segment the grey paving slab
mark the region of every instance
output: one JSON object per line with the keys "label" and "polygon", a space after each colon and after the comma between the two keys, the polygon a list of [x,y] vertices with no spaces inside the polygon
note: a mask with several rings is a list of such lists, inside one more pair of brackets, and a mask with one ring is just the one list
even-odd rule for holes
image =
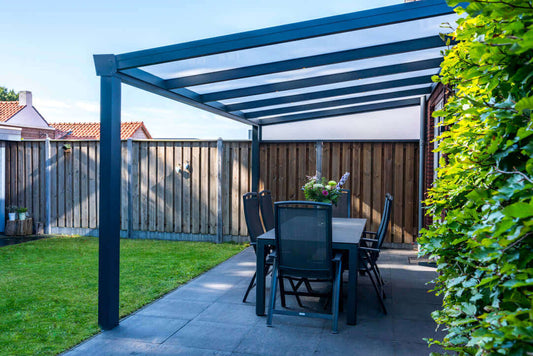
{"label": "grey paving slab", "polygon": [[249,331],[249,327],[240,325],[202,321],[195,320],[189,323],[166,341],[165,344],[186,346],[203,349],[212,349],[230,352],[234,350]]}
{"label": "grey paving slab", "polygon": [[[95,336],[67,353],[71,355],[236,355],[244,356],[279,355],[427,355],[432,351],[439,351],[435,345],[429,350],[423,338],[442,338],[443,332],[437,332],[429,313],[439,307],[441,299],[426,291],[429,287],[424,283],[435,277],[435,270],[429,267],[409,264],[408,257],[417,255],[414,251],[385,250],[380,257],[380,267],[386,283],[385,291],[388,297],[385,301],[389,313],[384,316],[368,277],[359,277],[358,298],[358,324],[354,326],[346,325],[345,313],[341,313],[339,320],[339,334],[331,334],[331,322],[327,320],[275,315],[272,328],[266,327],[266,318],[255,316],[255,288],[251,291],[247,304],[241,301],[255,268],[255,254],[250,248],[140,310],[122,321],[119,327]],[[324,311],[323,304],[311,298],[304,298],[305,307],[317,311]],[[288,307],[294,309],[298,307],[293,296],[287,296]],[[267,276],[267,300],[270,284]]]}
{"label": "grey paving slab", "polygon": [[100,338],[105,339],[132,339],[139,341],[153,343],[161,343],[189,322],[186,320],[169,318],[146,316],[140,314],[136,314],[120,322],[120,325],[111,330],[103,332],[99,335]]}

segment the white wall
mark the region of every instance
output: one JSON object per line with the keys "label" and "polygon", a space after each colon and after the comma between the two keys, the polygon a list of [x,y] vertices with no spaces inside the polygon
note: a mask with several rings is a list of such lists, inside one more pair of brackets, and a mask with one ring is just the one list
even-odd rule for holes
{"label": "white wall", "polygon": [[342,116],[337,117],[304,121],[276,125],[264,126],[262,129],[262,140],[390,140],[399,139],[404,140],[409,139],[418,140],[420,135],[420,108],[417,106]]}
{"label": "white wall", "polygon": [[27,106],[20,111],[14,116],[4,123],[10,125],[14,125],[23,127],[46,128],[51,129],[34,108],[29,106]]}

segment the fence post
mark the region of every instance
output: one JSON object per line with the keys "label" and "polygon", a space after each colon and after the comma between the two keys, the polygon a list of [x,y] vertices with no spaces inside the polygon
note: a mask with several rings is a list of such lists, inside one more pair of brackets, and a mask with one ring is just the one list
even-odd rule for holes
{"label": "fence post", "polygon": [[323,141],[317,141],[316,146],[316,175],[319,180],[322,176],[322,166],[323,146]]}
{"label": "fence post", "polygon": [[223,164],[223,141],[221,137],[217,141],[217,243],[223,242],[223,206],[222,202],[223,182],[222,178]]}
{"label": "fence post", "polygon": [[128,221],[127,226],[127,235],[130,240],[132,238],[133,226],[133,174],[132,170],[133,158],[133,140],[130,136],[127,141],[127,170],[128,174],[127,189],[127,205],[128,203],[127,210],[127,217]]}
{"label": "fence post", "polygon": [[44,234],[51,234],[51,158],[50,137],[46,136],[44,147],[45,155],[45,211]]}

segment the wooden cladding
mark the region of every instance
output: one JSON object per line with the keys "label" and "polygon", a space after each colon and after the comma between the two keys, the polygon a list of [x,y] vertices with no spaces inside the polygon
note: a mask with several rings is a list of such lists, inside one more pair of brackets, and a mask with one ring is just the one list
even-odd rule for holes
{"label": "wooden cladding", "polygon": [[[368,219],[367,230],[376,231],[380,221],[386,193],[391,193],[394,197],[392,214],[386,242],[401,243],[412,243],[417,237],[418,195],[418,143],[410,142],[405,143],[393,142],[389,143],[331,142],[323,142],[321,175],[329,179],[338,180],[346,172],[351,172],[350,177],[344,187],[352,191],[351,217],[362,217]],[[316,143],[274,143],[261,143],[261,174],[260,189],[268,189],[272,191],[274,200],[287,200],[304,199],[303,191],[300,190],[308,176],[313,176],[316,172]]]}
{"label": "wooden cladding", "polygon": [[[127,142],[122,142],[122,168],[121,207],[108,207],[121,209],[121,228],[126,231],[129,225],[134,231],[207,235],[216,235],[218,220],[218,154],[216,141],[147,141],[133,141],[129,156]],[[385,195],[388,191],[394,196],[393,211],[387,241],[397,243],[412,243],[416,236],[417,229],[418,143],[381,143],[327,142],[323,144],[322,165],[322,176],[337,180],[346,170],[352,173],[345,187],[352,191],[352,216],[368,218],[367,229],[375,231],[380,220]],[[99,145],[97,141],[55,141],[50,141],[50,226],[61,228],[81,228],[94,229],[98,228]],[[260,189],[270,189],[275,200],[295,200],[304,198],[300,189],[308,176],[316,173],[317,152],[315,142],[269,143],[260,144]],[[35,221],[45,222],[45,141],[24,141],[6,143],[6,205],[27,206]],[[222,235],[245,236],[247,232],[242,206],[242,195],[251,190],[251,142],[224,141],[222,155],[221,192]],[[64,149],[65,143],[71,146],[70,153]],[[131,175],[128,174],[128,165],[131,161]]]}

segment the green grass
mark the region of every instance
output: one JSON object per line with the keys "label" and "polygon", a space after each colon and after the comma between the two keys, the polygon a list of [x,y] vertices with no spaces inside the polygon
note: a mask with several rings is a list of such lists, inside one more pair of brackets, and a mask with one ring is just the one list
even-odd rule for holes
{"label": "green grass", "polygon": [[[53,355],[65,350],[99,331],[97,324],[98,246],[97,238],[81,237],[72,238],[56,237],[0,248],[0,355]],[[226,244],[217,245],[209,243],[144,240],[121,240],[120,305],[120,316],[125,316],[242,250],[244,245]]]}

